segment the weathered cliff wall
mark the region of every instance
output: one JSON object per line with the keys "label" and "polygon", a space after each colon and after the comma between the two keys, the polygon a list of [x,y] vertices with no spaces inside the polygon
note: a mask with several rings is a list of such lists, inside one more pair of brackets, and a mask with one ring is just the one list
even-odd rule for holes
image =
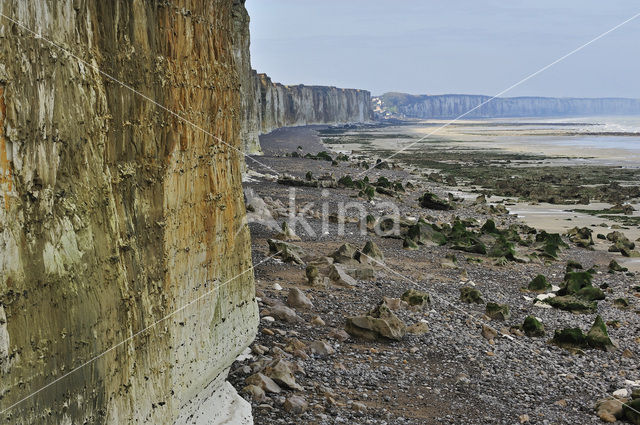
{"label": "weathered cliff wall", "polygon": [[337,124],[369,122],[372,118],[371,100],[370,91],[355,89],[345,89],[327,86],[284,85],[272,82],[266,74],[262,74],[252,71],[251,79],[247,79],[244,85],[247,102],[246,117],[243,136],[247,153],[259,153],[259,147],[258,136],[281,127],[314,124]]}
{"label": "weathered cliff wall", "polygon": [[486,102],[492,97],[476,95],[411,95],[400,93],[388,93],[379,97],[381,103],[382,111],[387,111],[391,113],[413,118],[455,118],[477,107],[474,111],[467,114],[464,118],[525,117],[607,115],[631,115],[640,113],[640,100],[636,99],[612,98],[562,98],[528,97],[496,98],[481,106],[482,102]]}
{"label": "weathered cliff wall", "polygon": [[[125,0],[44,0],[38,1],[2,0],[0,11],[21,23],[227,142],[229,146],[207,135],[12,22],[0,16],[0,412],[4,423],[180,423],[203,406],[211,409],[202,416],[215,423],[215,416],[242,415],[242,405],[223,384],[229,365],[253,337],[258,323],[251,271],[228,281],[251,266],[248,229],[243,225],[244,209],[241,184],[240,130],[245,116],[238,73],[239,39],[237,17],[246,15],[242,1],[222,0],[163,1]],[[13,407],[15,403],[158,320],[158,324]],[[203,298],[166,319],[169,314],[204,294]]]}

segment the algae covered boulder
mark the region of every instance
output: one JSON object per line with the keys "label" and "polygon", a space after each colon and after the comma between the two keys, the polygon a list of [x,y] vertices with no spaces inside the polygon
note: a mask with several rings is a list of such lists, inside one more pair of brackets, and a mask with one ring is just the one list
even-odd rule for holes
{"label": "algae covered boulder", "polygon": [[566,268],[566,272],[570,272],[583,269],[583,266],[578,262],[574,260],[568,260],[567,263]]}
{"label": "algae covered boulder", "polygon": [[482,298],[481,293],[478,289],[467,286],[460,288],[460,298],[463,302],[471,304],[472,303],[481,304],[484,302]]}
{"label": "algae covered boulder", "polygon": [[386,339],[401,340],[406,333],[406,324],[399,319],[389,308],[383,300],[375,308],[365,315],[349,317],[346,321],[345,330],[354,337],[370,340]]}
{"label": "algae covered boulder", "polygon": [[410,289],[402,293],[401,300],[406,302],[409,306],[418,307],[423,307],[430,303],[430,297],[428,293],[420,291],[414,289]]}
{"label": "algae covered boulder", "polygon": [[490,301],[486,306],[485,314],[489,317],[494,320],[498,320],[502,321],[506,320],[510,318],[510,309],[508,305],[495,303]]}
{"label": "algae covered boulder", "polygon": [[597,301],[589,301],[582,299],[576,297],[572,295],[567,295],[565,296],[560,296],[549,298],[543,301],[545,302],[553,307],[561,310],[568,311],[575,313],[594,313],[597,309]]}
{"label": "algae covered boulder", "polygon": [[586,336],[580,328],[564,328],[566,329],[556,330],[553,337],[552,342],[557,345],[564,348],[584,348],[588,347],[587,339]]}
{"label": "algae covered boulder", "polygon": [[447,243],[447,237],[441,232],[435,229],[432,225],[421,220],[415,224],[408,228],[406,239],[409,239],[416,244],[430,246],[443,245]]}
{"label": "algae covered boulder", "polygon": [[551,289],[552,285],[549,283],[544,275],[539,274],[528,284],[527,289],[531,291],[538,292],[544,292]]}
{"label": "algae covered boulder", "polygon": [[640,399],[635,399],[628,402],[623,405],[624,418],[632,424],[636,425],[640,425],[640,412]]}
{"label": "algae covered boulder", "polygon": [[584,248],[588,248],[595,244],[594,243],[592,237],[592,230],[586,227],[581,228],[575,227],[567,232],[570,241],[578,246]]}
{"label": "algae covered boulder", "polygon": [[552,259],[557,259],[560,252],[563,248],[568,248],[568,245],[563,241],[561,236],[556,233],[552,234],[542,231],[536,235],[536,242],[538,249],[542,255]]}
{"label": "algae covered boulder", "polygon": [[365,262],[360,258],[361,254],[365,254],[365,258],[369,259],[373,259],[380,262],[384,261],[384,255],[380,249],[375,243],[371,241],[367,241],[361,252],[356,254],[357,259],[361,262]]}
{"label": "algae covered boulder", "polygon": [[504,236],[500,235],[496,240],[494,244],[490,250],[488,254],[490,257],[497,258],[501,258],[503,257],[509,260],[515,260],[516,253],[513,242],[508,241]]}
{"label": "algae covered boulder", "polygon": [[608,265],[608,269],[610,273],[619,272],[627,272],[629,268],[623,267],[614,259],[612,259]]}
{"label": "algae covered boulder", "polygon": [[447,201],[440,198],[433,193],[429,192],[425,192],[423,196],[418,199],[421,207],[434,210],[450,210],[454,209],[452,205]]}
{"label": "algae covered boulder", "polygon": [[595,320],[591,328],[587,334],[586,339],[587,343],[590,347],[609,351],[615,348],[612,342],[609,337],[606,325],[600,315],[598,315]]}
{"label": "algae covered boulder", "polygon": [[540,337],[545,335],[544,325],[535,317],[530,315],[526,317],[523,323],[522,328],[526,335],[530,337]]}
{"label": "algae covered boulder", "polygon": [[333,258],[334,262],[344,264],[355,264],[359,262],[355,258],[357,250],[356,247],[349,243],[345,243],[339,247],[336,251],[329,255]]}

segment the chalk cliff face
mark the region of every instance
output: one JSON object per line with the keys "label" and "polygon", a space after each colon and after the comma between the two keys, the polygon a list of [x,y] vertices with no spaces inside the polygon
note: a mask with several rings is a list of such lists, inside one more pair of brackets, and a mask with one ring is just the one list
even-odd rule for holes
{"label": "chalk cliff face", "polygon": [[279,83],[275,83],[265,74],[260,74],[252,71],[251,79],[247,79],[244,85],[247,105],[246,116],[243,137],[245,141],[245,146],[248,153],[259,153],[258,135],[266,133],[281,127],[314,124],[337,124],[369,122],[372,118],[371,100],[370,91],[355,89],[345,89],[327,86],[283,85]]}
{"label": "chalk cliff face", "polygon": [[[242,1],[46,0],[31,2],[8,0],[0,2],[1,12],[77,55],[84,63],[0,16],[0,277],[0,418],[7,423],[153,423],[184,422],[190,415],[214,421],[235,414],[239,423],[247,417],[242,404],[224,383],[229,365],[253,338],[257,324],[248,230],[245,224],[241,180],[240,131],[245,118],[238,69],[248,50],[240,41],[238,17],[247,17]],[[96,67],[141,92],[139,96],[91,67]],[[144,95],[195,124],[191,125],[150,102]],[[69,372],[73,373],[27,399],[21,400]],[[116,346],[82,368],[83,363]],[[213,138],[195,127],[214,133]]]}
{"label": "chalk cliff face", "polygon": [[466,113],[472,109],[477,108],[467,114],[464,118],[522,117],[594,115],[611,115],[636,114],[640,113],[640,100],[636,99],[612,98],[563,98],[526,97],[498,98],[489,101],[492,97],[475,95],[411,95],[400,93],[388,93],[373,100],[381,106],[381,111],[413,118],[454,118]]}

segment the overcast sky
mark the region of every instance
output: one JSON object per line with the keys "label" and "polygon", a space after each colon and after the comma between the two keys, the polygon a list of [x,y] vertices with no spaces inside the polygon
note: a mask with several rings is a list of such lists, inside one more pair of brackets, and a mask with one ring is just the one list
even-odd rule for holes
{"label": "overcast sky", "polygon": [[[640,12],[639,0],[326,0],[247,0],[246,5],[251,17],[251,55],[254,68],[285,84],[315,84],[368,89],[375,95],[390,91],[424,94],[465,93],[494,95],[627,19]],[[504,96],[537,95],[543,96],[624,97],[640,97],[640,16],[634,20],[509,92]]]}

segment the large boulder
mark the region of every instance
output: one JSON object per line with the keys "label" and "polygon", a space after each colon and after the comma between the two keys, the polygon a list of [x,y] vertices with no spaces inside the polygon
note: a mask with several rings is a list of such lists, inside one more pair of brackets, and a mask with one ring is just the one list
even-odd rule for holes
{"label": "large boulder", "polygon": [[586,336],[580,328],[564,328],[566,329],[556,330],[554,334],[554,338],[552,339],[552,343],[564,348],[573,349],[577,349],[584,348],[588,347]]}
{"label": "large boulder", "polygon": [[544,275],[539,274],[528,284],[527,289],[534,292],[545,292],[553,287],[550,283],[549,283]]}
{"label": "large boulder", "polygon": [[345,243],[339,247],[336,251],[329,255],[331,256],[336,264],[337,263],[352,265],[358,264],[358,262],[355,258],[357,250],[356,247],[349,243]]}
{"label": "large boulder", "polygon": [[451,210],[455,208],[447,201],[440,198],[435,194],[430,192],[426,192],[425,194],[418,199],[421,207],[434,210]]}
{"label": "large boulder", "polygon": [[522,328],[527,336],[532,337],[539,337],[544,336],[545,333],[544,326],[536,317],[532,316],[527,316],[523,323]]}
{"label": "large boulder", "polygon": [[609,337],[606,325],[600,315],[598,315],[595,320],[589,332],[587,333],[586,338],[587,342],[590,347],[608,351],[612,351],[615,347],[610,338]]}
{"label": "large boulder", "polygon": [[267,241],[269,246],[269,250],[272,255],[275,254],[276,257],[280,257],[283,261],[288,262],[292,262],[296,264],[304,265],[304,261],[301,259],[304,255],[304,251],[298,246],[291,243],[275,239],[270,239]]}
{"label": "large boulder", "polygon": [[333,283],[344,287],[351,288],[357,284],[356,280],[348,274],[341,264],[332,264],[330,267],[329,277]]}
{"label": "large boulder", "polygon": [[378,262],[384,262],[384,255],[380,249],[375,243],[371,241],[367,241],[365,245],[361,251],[356,252],[355,257],[360,263],[367,263],[371,262],[375,264]]}
{"label": "large boulder", "polygon": [[345,329],[351,335],[355,337],[371,340],[384,339],[401,340],[404,336],[406,332],[406,326],[388,307],[384,301],[382,301],[366,315],[356,316],[347,318]]}
{"label": "large boulder", "polygon": [[498,320],[502,321],[506,320],[510,318],[510,309],[508,305],[504,304],[500,304],[492,302],[488,302],[486,306],[485,314],[489,317],[494,320]]}
{"label": "large boulder", "polygon": [[405,239],[407,247],[414,244],[418,245],[435,246],[443,245],[447,243],[447,237],[441,232],[435,229],[433,225],[427,223],[422,220],[408,228]]}
{"label": "large boulder", "polygon": [[263,374],[270,378],[279,385],[287,387],[294,390],[304,390],[295,380],[295,378],[291,369],[291,365],[284,360],[280,359],[270,365],[266,367]]}
{"label": "large boulder", "polygon": [[640,410],[640,399],[634,399],[634,400],[627,402],[623,407],[624,416],[626,420],[635,425],[640,425]]}
{"label": "large boulder", "polygon": [[550,298],[545,299],[544,302],[552,306],[561,310],[568,311],[575,313],[594,313],[597,309],[597,302],[584,300],[571,295],[561,296]]}
{"label": "large boulder", "polygon": [[428,293],[421,291],[413,289],[409,289],[402,294],[401,299],[402,301],[406,302],[409,306],[414,307],[423,307],[430,303],[430,297]]}
{"label": "large boulder", "polygon": [[461,301],[471,304],[472,303],[481,304],[484,302],[481,293],[478,289],[467,286],[460,288],[460,297]]}
{"label": "large boulder", "polygon": [[287,304],[290,307],[304,309],[313,309],[313,303],[309,299],[300,289],[296,288],[291,288],[288,293]]}
{"label": "large boulder", "polygon": [[592,237],[592,230],[586,227],[581,228],[575,227],[567,232],[569,240],[578,246],[584,248],[588,248],[595,244],[594,243]]}

